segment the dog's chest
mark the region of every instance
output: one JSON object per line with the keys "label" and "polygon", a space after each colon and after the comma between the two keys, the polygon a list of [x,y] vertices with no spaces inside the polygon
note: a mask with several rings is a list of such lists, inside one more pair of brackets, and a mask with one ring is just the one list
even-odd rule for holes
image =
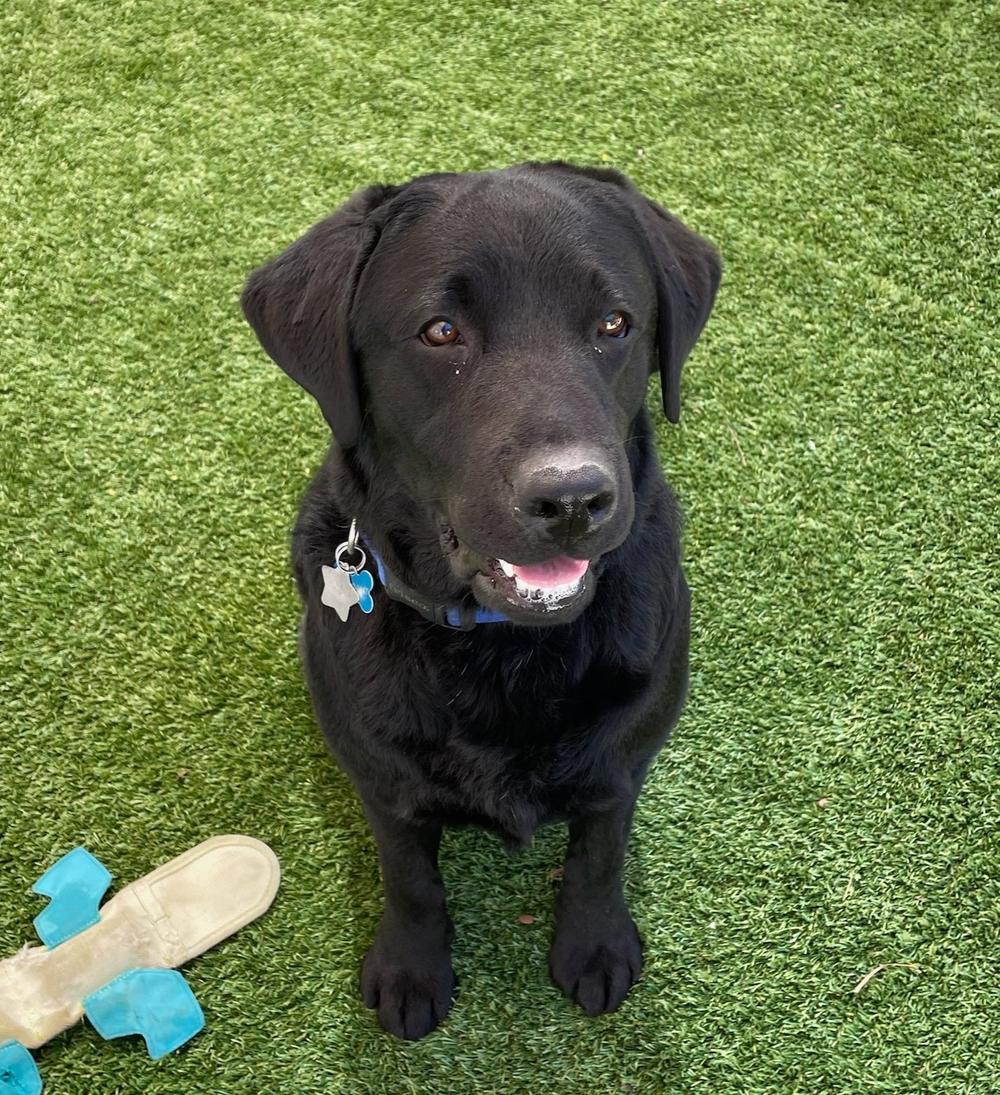
{"label": "dog's chest", "polygon": [[437,733],[419,750],[419,764],[426,777],[419,798],[427,813],[441,812],[457,821],[472,821],[493,828],[514,844],[524,842],[539,824],[569,815],[580,800],[593,806],[620,797],[631,775],[620,754],[622,739],[632,721],[629,715],[648,681],[595,658],[582,664],[552,651],[528,649],[448,667],[437,675],[436,686],[445,688]]}

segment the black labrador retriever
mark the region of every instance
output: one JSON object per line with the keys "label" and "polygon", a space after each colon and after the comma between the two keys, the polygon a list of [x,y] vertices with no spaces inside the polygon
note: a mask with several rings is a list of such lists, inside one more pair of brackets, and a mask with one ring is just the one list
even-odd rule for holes
{"label": "black labrador retriever", "polygon": [[716,250],[615,171],[530,163],[492,172],[426,175],[402,185],[367,187],[248,279],[242,308],[268,354],[318,401],[335,440],[304,498],[293,536],[294,569],[304,606],[301,648],[314,709],[332,750],[356,786],[379,847],[385,910],[362,970],[362,994],[388,1031],[411,1040],[429,1033],[450,1010],[455,983],[450,957],[451,925],[437,859],[443,825],[475,823],[493,830],[514,848],[546,822],[568,821],[569,838],[549,963],[553,980],[591,1015],[617,1009],[642,969],[641,943],[622,892],[623,861],[634,805],[648,767],[678,716],[686,692],[689,609],[675,503],[658,464],[644,398],[650,372],[659,367],[666,416],[678,421],[681,367],[709,315],[722,270]]}

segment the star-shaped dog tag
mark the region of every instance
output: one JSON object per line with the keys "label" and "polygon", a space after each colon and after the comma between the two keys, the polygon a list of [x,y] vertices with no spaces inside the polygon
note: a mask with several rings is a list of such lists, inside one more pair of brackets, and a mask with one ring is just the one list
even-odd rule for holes
{"label": "star-shaped dog tag", "polygon": [[359,600],[359,592],[352,583],[350,574],[339,566],[322,565],[322,573],[324,581],[324,586],[321,598],[323,604],[334,609],[342,621],[346,622],[350,610]]}

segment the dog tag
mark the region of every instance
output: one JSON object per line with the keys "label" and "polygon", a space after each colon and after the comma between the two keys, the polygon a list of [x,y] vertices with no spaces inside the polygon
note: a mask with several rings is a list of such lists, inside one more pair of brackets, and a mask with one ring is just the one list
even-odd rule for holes
{"label": "dog tag", "polygon": [[338,564],[334,566],[322,565],[322,571],[324,586],[321,597],[321,602],[326,606],[334,609],[342,621],[346,622],[350,609],[359,602],[360,594],[351,581],[351,574]]}
{"label": "dog tag", "polygon": [[369,614],[373,612],[374,604],[371,594],[374,582],[371,574],[366,569],[350,574],[350,581],[356,592],[358,600],[358,605],[362,612]]}

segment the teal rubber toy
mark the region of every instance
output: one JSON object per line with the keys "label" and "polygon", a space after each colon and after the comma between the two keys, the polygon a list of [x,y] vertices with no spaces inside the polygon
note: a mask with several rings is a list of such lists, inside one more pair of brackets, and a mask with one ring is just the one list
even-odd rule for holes
{"label": "teal rubber toy", "polygon": [[43,947],[24,947],[0,963],[0,1095],[39,1095],[43,1085],[30,1050],[38,1048],[86,1016],[103,1038],[142,1035],[150,1056],[156,1060],[186,1043],[206,1025],[202,1010],[178,968],[261,916],[271,906],[280,882],[280,866],[272,850],[255,838],[231,835],[210,838],[126,887],[99,906],[112,877],[105,867],[81,846],[66,854],[44,873],[32,889],[51,900],[34,921]]}
{"label": "teal rubber toy", "polygon": [[0,1044],[0,1095],[40,1095],[42,1088],[42,1081],[34,1061],[28,1050],[17,1041],[7,1041]]}
{"label": "teal rubber toy", "polygon": [[108,1040],[134,1034],[144,1037],[150,1058],[156,1060],[177,1049],[197,1034],[204,1026],[203,1012],[183,976],[175,970],[138,969],[127,972],[83,1000],[86,1017],[102,1037]]}

